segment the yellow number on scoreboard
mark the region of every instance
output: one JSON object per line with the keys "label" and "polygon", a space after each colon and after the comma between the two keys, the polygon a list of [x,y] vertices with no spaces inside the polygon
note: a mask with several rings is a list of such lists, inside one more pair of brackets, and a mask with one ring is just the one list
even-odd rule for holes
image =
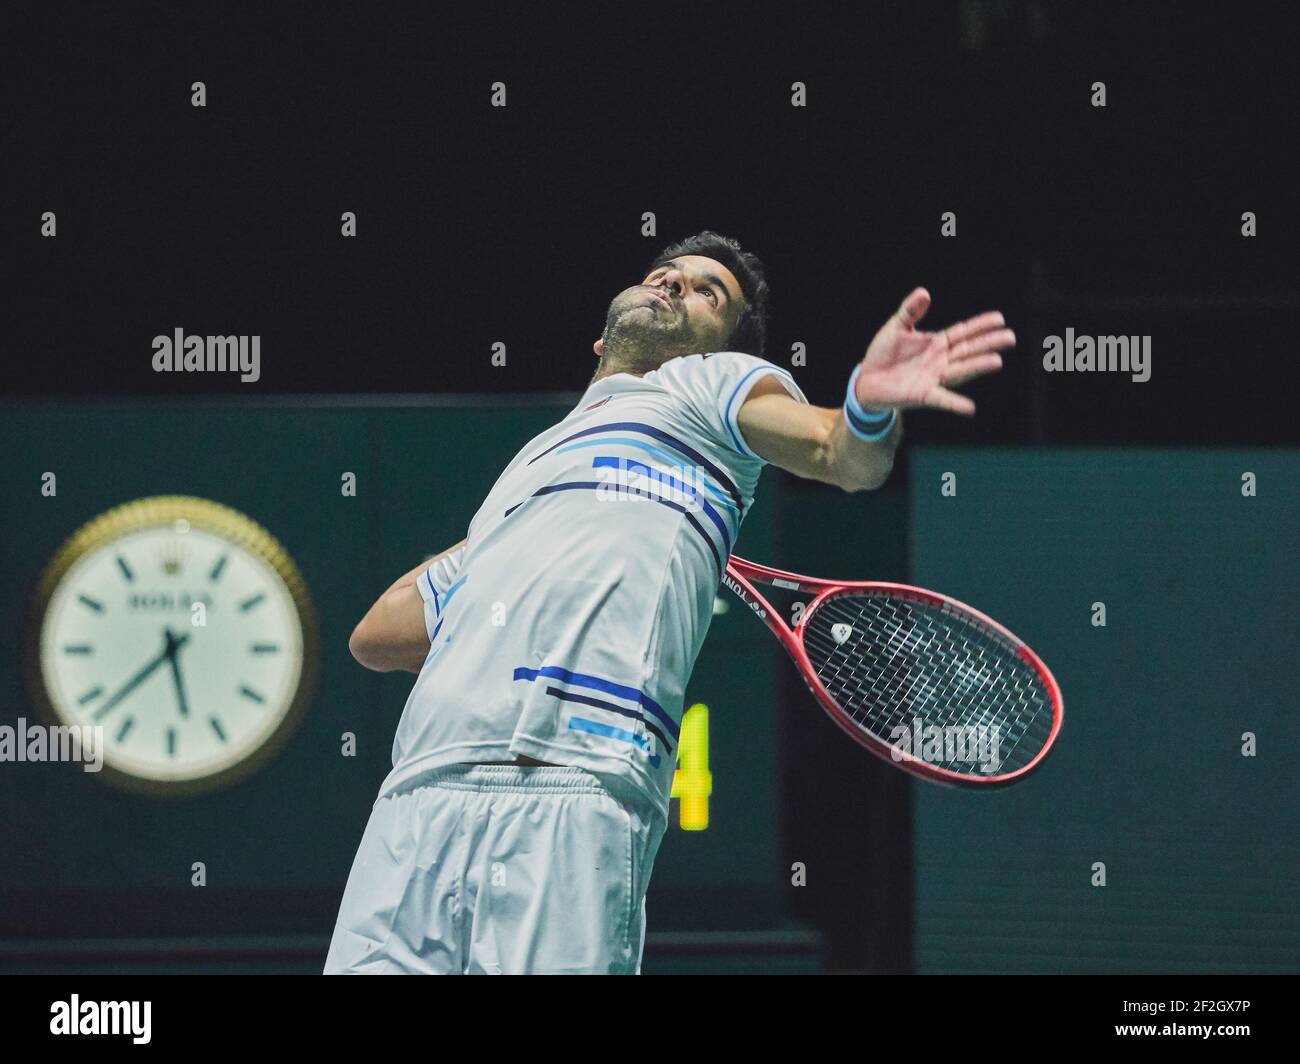
{"label": "yellow number on scoreboard", "polygon": [[700,702],[688,709],[684,715],[679,737],[678,763],[671,790],[671,797],[679,799],[679,825],[683,830],[698,831],[707,829],[709,820],[709,800],[712,790],[712,777],[709,770],[708,707]]}

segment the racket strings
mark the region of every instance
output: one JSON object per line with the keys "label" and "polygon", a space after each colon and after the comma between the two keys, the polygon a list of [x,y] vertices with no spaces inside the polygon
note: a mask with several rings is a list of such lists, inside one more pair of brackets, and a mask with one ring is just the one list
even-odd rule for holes
{"label": "racket strings", "polygon": [[901,747],[931,765],[966,775],[989,776],[1015,771],[1031,761],[1047,743],[1053,724],[1053,702],[1038,674],[1001,634],[956,611],[922,600],[905,599],[893,594],[851,592],[828,599],[809,618],[803,629],[804,643],[818,678],[854,723],[880,741]]}

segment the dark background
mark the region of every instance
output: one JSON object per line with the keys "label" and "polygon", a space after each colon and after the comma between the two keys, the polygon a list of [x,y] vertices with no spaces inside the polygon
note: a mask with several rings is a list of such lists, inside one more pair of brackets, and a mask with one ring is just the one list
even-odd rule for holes
{"label": "dark background", "polygon": [[[735,236],[767,262],[774,295],[769,357],[786,363],[792,342],[808,345],[799,380],[814,402],[837,401],[850,363],[913,284],[930,287],[936,326],[994,306],[1020,331],[1020,356],[1002,377],[973,386],[980,418],[916,417],[913,438],[1010,443],[1287,443],[1299,438],[1289,387],[1300,307],[1297,283],[1295,17],[1283,6],[970,2],[943,4],[617,6],[608,4],[338,7],[331,5],[6,5],[4,245],[12,255],[3,326],[5,388],[22,393],[531,392],[582,388],[608,303],[667,242],[707,227]],[[1152,334],[1155,366],[1149,383],[1036,372],[1044,333]],[[262,335],[261,382],[153,374],[150,339],[180,326],[191,332]],[[58,239],[39,237],[39,214],[58,212]],[[358,237],[339,237],[342,211],[357,212]],[[958,237],[940,237],[940,214],[957,212]],[[506,82],[508,107],[489,107],[492,82]],[[190,107],[190,84],[207,83],[208,107]],[[490,366],[492,342],[507,343],[509,367]],[[793,81],[807,84],[808,107],[789,106]],[[1259,236],[1242,238],[1240,215],[1256,213]],[[639,235],[644,211],[656,212],[658,237]],[[1107,84],[1107,107],[1090,106],[1092,82]]]}
{"label": "dark background", "polygon": [[[795,375],[812,401],[833,406],[873,332],[915,283],[931,289],[935,327],[992,307],[1003,311],[1021,339],[1002,374],[969,387],[978,416],[910,415],[899,469],[888,488],[870,498],[870,537],[850,539],[863,507],[769,471],[764,488],[783,488],[773,563],[797,568],[811,536],[837,557],[836,574],[906,580],[918,564],[908,544],[910,450],[925,446],[1285,447],[1300,442],[1292,369],[1300,308],[1297,268],[1295,15],[1268,5],[970,3],[885,5],[474,5],[473,9],[278,4],[267,9],[167,4],[7,6],[0,15],[2,114],[0,362],[4,392],[18,399],[129,396],[171,404],[219,392],[260,402],[295,393],[512,396],[583,389],[609,298],[633,282],[664,245],[707,226],[736,237],[765,260],[774,295],[767,357],[786,365],[794,342],[808,349]],[[798,681],[787,669],[781,743],[780,857],[824,870],[789,898],[787,912],[824,933],[829,967],[903,971],[913,965],[913,784],[844,743],[829,722],[809,725]],[[252,385],[208,374],[154,374],[151,337],[175,330],[262,336],[262,380]],[[1141,385],[1120,374],[1044,374],[1041,338],[1065,331],[1152,335],[1153,377]],[[58,238],[39,236],[44,210],[58,212]],[[340,213],[357,212],[358,237],[339,236]],[[506,82],[509,107],[488,106],[492,82]],[[208,107],[190,107],[190,84],[206,82]],[[793,81],[807,84],[808,107],[789,106]],[[942,212],[957,213],[958,236],[940,237]],[[1259,236],[1241,236],[1242,212],[1256,213]],[[1091,107],[1092,82],[1106,83],[1107,107]],[[658,236],[640,235],[644,211],[656,213]],[[508,345],[508,366],[490,365],[496,341]]]}

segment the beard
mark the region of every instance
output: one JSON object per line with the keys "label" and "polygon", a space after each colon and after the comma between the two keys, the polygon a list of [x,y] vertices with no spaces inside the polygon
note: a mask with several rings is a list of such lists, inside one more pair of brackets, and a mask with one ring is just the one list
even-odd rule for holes
{"label": "beard", "polygon": [[670,359],[692,353],[699,349],[699,345],[690,333],[682,310],[671,313],[652,304],[647,305],[647,292],[640,287],[623,291],[611,302],[602,336],[603,345],[601,362],[593,381],[614,373],[625,372],[639,375],[657,369]]}

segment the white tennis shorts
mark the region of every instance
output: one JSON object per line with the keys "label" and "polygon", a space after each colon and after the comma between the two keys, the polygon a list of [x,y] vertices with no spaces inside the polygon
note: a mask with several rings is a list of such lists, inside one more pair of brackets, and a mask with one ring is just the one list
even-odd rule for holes
{"label": "white tennis shorts", "polygon": [[433,771],[375,802],[347,883],[324,969],[325,974],[400,974],[639,973],[645,930],[645,894],[666,821],[647,801],[580,768],[506,765],[455,765]]}

